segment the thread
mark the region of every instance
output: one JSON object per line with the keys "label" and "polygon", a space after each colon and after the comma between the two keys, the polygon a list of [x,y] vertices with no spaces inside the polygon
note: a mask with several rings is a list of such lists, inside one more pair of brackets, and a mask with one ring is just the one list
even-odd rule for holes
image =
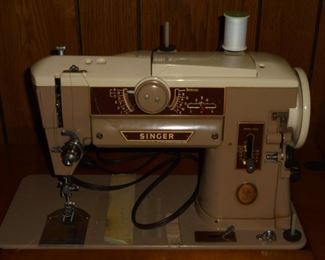
{"label": "thread", "polygon": [[243,51],[247,49],[246,42],[246,38],[247,26],[249,15],[243,12],[236,12],[233,11],[224,13],[225,19],[225,21],[224,42],[222,46],[224,50],[229,51]]}

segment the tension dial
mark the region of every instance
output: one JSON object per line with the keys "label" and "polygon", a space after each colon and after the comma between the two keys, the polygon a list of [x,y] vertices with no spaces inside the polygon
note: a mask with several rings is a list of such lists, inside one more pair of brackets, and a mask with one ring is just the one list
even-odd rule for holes
{"label": "tension dial", "polygon": [[156,78],[149,78],[151,79],[146,79],[142,81],[136,86],[135,91],[135,100],[137,105],[139,109],[148,114],[156,114],[162,111],[167,107],[170,100],[171,95],[170,90],[167,85],[160,80]]}

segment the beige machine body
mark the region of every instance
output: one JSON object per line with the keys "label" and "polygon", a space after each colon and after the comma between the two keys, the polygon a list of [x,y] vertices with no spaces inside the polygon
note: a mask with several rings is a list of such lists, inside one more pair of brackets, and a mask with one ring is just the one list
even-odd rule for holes
{"label": "beige machine body", "polygon": [[224,229],[235,223],[240,229],[286,229],[290,228],[292,212],[290,197],[290,170],[285,166],[287,146],[300,147],[306,138],[309,122],[304,112],[299,110],[303,88],[309,88],[302,70],[291,68],[286,61],[279,57],[264,53],[233,53],[133,52],[110,57],[76,56],[53,56],[43,59],[32,67],[33,80],[37,93],[43,125],[45,130],[55,175],[72,175],[79,160],[67,166],[62,158],[64,147],[70,137],[63,133],[72,131],[82,147],[92,143],[98,147],[166,147],[181,148],[192,147],[205,148],[205,161],[196,208],[200,216],[218,229]]}

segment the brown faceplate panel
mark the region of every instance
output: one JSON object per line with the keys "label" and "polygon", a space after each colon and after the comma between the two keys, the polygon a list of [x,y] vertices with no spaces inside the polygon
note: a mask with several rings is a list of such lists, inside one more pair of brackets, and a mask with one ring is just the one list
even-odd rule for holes
{"label": "brown faceplate panel", "polygon": [[[224,111],[224,88],[170,88],[171,93],[171,97],[167,108],[158,114],[160,115],[223,115]],[[145,113],[139,109],[136,105],[134,94],[134,88],[130,87],[91,87],[91,113],[94,115],[141,115]]]}
{"label": "brown faceplate panel", "polygon": [[167,143],[171,142],[176,143],[187,143],[190,139],[194,132],[192,131],[121,131],[122,136],[124,137],[126,141],[145,142],[162,142]]}
{"label": "brown faceplate panel", "polygon": [[262,123],[240,123],[239,125],[238,138],[237,155],[237,159],[236,168],[239,169],[245,169],[246,167],[245,163],[244,162],[246,158],[245,149],[247,138],[249,135],[253,136],[254,143],[252,149],[252,159],[254,160],[256,169],[260,169],[261,167],[261,160],[263,140],[263,136],[264,124]]}

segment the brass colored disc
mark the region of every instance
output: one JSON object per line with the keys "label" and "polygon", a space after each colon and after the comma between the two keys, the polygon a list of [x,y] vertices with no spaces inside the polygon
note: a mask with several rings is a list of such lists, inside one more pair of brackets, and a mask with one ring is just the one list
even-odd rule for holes
{"label": "brass colored disc", "polygon": [[253,203],[256,199],[258,194],[257,189],[255,185],[251,183],[242,183],[237,189],[236,195],[238,200],[241,204],[247,205]]}

